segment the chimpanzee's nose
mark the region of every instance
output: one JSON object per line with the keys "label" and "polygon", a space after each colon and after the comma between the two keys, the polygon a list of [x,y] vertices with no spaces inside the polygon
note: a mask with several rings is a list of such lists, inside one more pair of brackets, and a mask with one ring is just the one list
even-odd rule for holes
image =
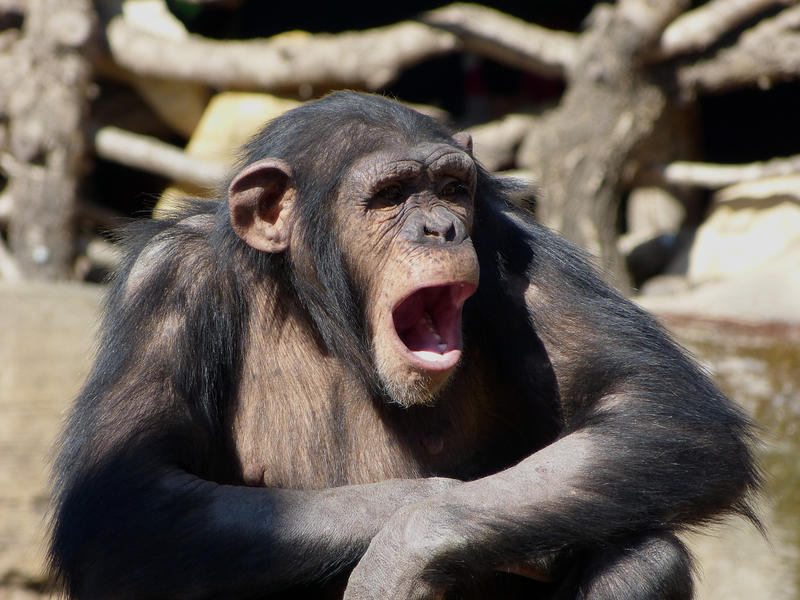
{"label": "chimpanzee's nose", "polygon": [[423,226],[424,235],[429,238],[437,238],[441,241],[448,242],[452,242],[455,237],[455,225],[452,223],[425,223]]}
{"label": "chimpanzee's nose", "polygon": [[461,220],[457,218],[449,211],[443,208],[438,208],[424,214],[421,218],[416,237],[416,241],[421,244],[430,245],[455,245],[461,243],[467,236],[466,228]]}

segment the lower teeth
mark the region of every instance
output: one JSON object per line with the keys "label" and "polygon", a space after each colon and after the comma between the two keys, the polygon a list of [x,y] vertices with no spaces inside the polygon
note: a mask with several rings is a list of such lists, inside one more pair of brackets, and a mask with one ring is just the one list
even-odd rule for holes
{"label": "lower teeth", "polygon": [[444,353],[447,349],[447,345],[436,330],[434,325],[432,316],[427,312],[423,315],[422,320],[429,331],[434,337],[436,341],[438,349],[440,353]]}

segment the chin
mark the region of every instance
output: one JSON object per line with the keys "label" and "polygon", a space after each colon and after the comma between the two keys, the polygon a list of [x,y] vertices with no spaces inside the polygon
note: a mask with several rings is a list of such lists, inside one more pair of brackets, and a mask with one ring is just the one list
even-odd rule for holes
{"label": "chin", "polygon": [[437,371],[433,372],[427,372],[408,366],[404,369],[389,369],[387,365],[378,363],[378,373],[388,401],[392,404],[405,408],[409,408],[413,406],[431,406],[435,405],[441,393],[447,386],[450,380],[450,372]]}

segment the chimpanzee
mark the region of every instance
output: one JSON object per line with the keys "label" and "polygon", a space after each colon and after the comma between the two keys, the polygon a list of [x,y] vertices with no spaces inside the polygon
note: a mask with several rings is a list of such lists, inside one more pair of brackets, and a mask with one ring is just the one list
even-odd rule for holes
{"label": "chimpanzee", "polygon": [[509,200],[521,189],[486,172],[473,157],[470,138],[389,99],[342,91],[296,108],[270,122],[246,147],[223,202],[192,202],[172,218],[136,224],[126,232],[127,258],[109,294],[97,361],[68,421],[56,466],[51,561],[69,596],[88,599],[209,598],[492,598],[678,599],[691,597],[691,561],[676,533],[732,512],[754,518],[748,502],[759,482],[750,423],[649,316],[603,283],[577,249],[537,224]]}

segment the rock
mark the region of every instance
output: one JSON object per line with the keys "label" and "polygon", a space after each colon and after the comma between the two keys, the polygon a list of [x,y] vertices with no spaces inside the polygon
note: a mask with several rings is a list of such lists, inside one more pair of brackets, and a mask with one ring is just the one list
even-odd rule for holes
{"label": "rock", "polygon": [[[0,416],[0,558],[0,582],[14,581],[23,584],[38,584],[44,579],[45,513],[49,499],[49,474],[54,442],[60,429],[63,415],[77,393],[89,369],[93,336],[97,322],[102,288],[98,286],[35,283],[13,284],[0,282]],[[22,598],[9,592],[5,597]]]}
{"label": "rock", "polygon": [[698,230],[690,255],[688,276],[693,284],[724,279],[738,275],[750,269],[769,266],[791,247],[800,244],[800,177],[783,177],[731,186],[717,193],[714,207],[710,215]]}
{"label": "rock", "polygon": [[[714,207],[709,217],[698,230],[689,255],[688,278],[689,289],[681,291],[675,286],[673,294],[640,296],[637,301],[649,310],[665,315],[688,315],[746,322],[777,322],[800,323],[800,176],[773,178],[738,184],[717,192]],[[668,291],[656,285],[644,287],[647,294]]]}
{"label": "rock", "polygon": [[690,288],[688,280],[685,276],[673,274],[662,274],[654,277],[645,282],[639,291],[641,295],[646,296],[671,295],[688,292]]}
{"label": "rock", "polygon": [[663,315],[680,314],[750,322],[776,321],[800,323],[800,240],[792,246],[784,249],[780,256],[765,264],[758,264],[742,272],[717,281],[707,281],[694,287],[689,291],[672,295],[652,295],[637,297],[637,301],[647,309]]}
{"label": "rock", "polygon": [[762,200],[786,197],[800,201],[800,174],[768,177],[761,179],[743,182],[718,190],[714,196],[715,202],[722,203],[740,200]]}

